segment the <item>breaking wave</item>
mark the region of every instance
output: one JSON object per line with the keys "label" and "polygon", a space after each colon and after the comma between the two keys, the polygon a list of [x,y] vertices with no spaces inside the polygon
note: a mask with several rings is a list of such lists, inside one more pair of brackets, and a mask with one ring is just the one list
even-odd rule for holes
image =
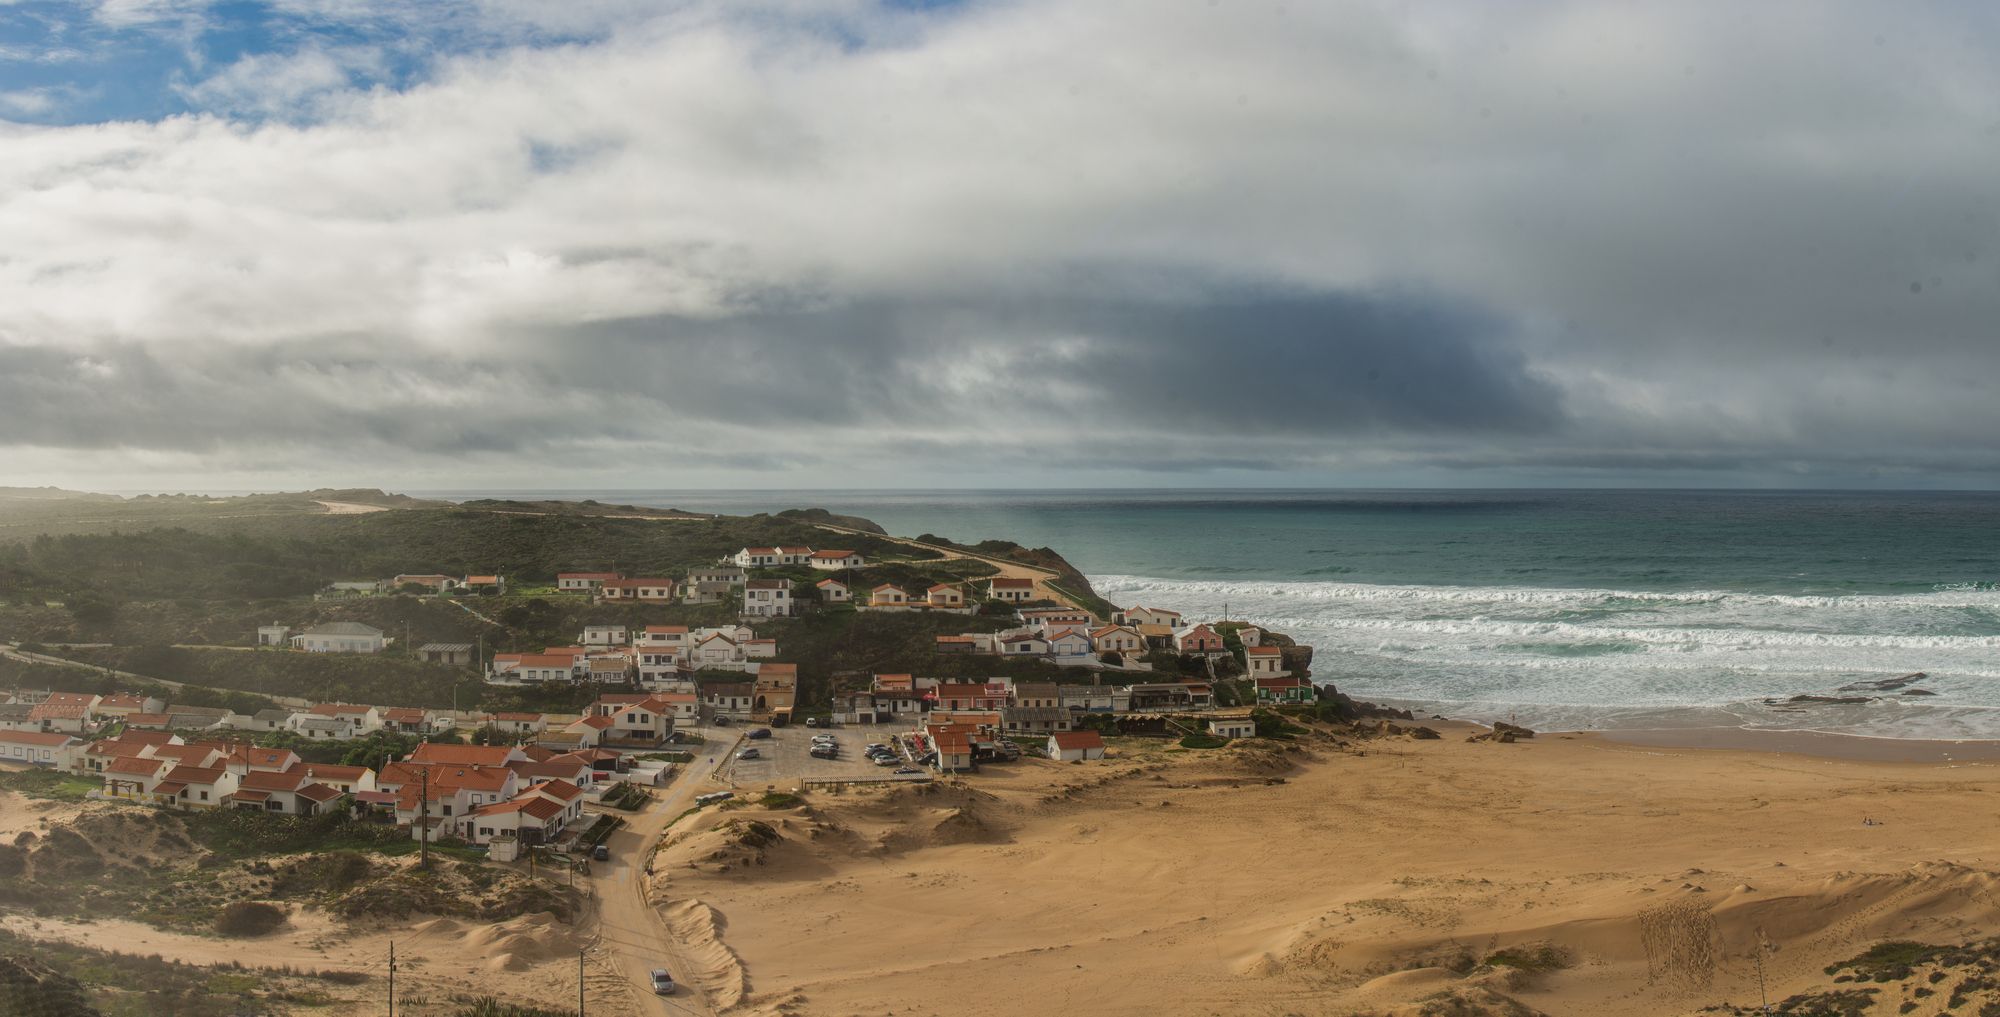
{"label": "breaking wave", "polygon": [[[1577,726],[1632,723],[1633,711],[1657,724],[1660,710],[1715,711],[1746,725],[1810,728],[1897,736],[2000,737],[2000,590],[1949,589],[1920,593],[1820,596],[1698,590],[1662,592],[1613,589],[1360,584],[1343,582],[1174,580],[1130,575],[1091,576],[1094,588],[1114,602],[1173,608],[1198,618],[1234,617],[1256,619],[1315,647],[1314,677],[1355,693],[1455,708],[1503,709],[1522,717]],[[1929,676],[1912,692],[1875,698],[1868,703],[1794,704],[1765,702],[1832,690],[1848,680],[1923,671]]]}

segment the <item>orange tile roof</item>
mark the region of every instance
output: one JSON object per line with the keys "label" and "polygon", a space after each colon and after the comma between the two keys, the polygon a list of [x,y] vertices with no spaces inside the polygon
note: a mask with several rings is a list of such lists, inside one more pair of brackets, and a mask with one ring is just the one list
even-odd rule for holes
{"label": "orange tile roof", "polygon": [[1083,730],[1084,731],[1057,732],[1050,735],[1060,750],[1100,748],[1105,747],[1102,738],[1097,731]]}
{"label": "orange tile roof", "polygon": [[500,766],[505,764],[515,751],[509,746],[486,746],[433,743],[426,742],[419,745],[411,754],[408,761],[418,763],[435,763],[457,765],[483,765]]}

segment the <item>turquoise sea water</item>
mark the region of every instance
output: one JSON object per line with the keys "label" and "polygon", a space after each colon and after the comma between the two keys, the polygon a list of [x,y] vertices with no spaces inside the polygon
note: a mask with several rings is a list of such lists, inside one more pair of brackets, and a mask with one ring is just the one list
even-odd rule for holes
{"label": "turquoise sea water", "polygon": [[[1725,723],[1910,737],[2000,737],[2000,495],[1982,493],[1465,491],[735,492],[570,492],[609,501],[735,513],[812,505],[871,518],[897,534],[934,533],[965,542],[998,536],[1060,551],[1115,602],[1157,604],[1204,617],[1234,616],[1263,621],[1316,647],[1315,677],[1359,695],[1402,700],[1457,716],[1508,716],[1554,728]],[[1929,696],[1884,694],[1864,704],[1769,704],[1764,702],[1917,671]],[[453,498],[536,492],[440,492]]]}

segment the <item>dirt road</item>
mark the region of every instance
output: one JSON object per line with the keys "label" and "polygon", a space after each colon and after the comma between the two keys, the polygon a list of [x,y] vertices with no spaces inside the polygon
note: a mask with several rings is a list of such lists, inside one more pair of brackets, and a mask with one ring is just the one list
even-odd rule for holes
{"label": "dirt road", "polygon": [[[174,689],[192,687],[221,692],[242,691],[200,685],[102,667],[64,658],[23,651],[13,644],[0,643],[0,656],[22,662],[47,664],[87,669],[96,672],[143,682],[154,683]],[[270,699],[282,707],[305,708],[314,705],[314,701],[295,697],[253,693]]]}
{"label": "dirt road", "polygon": [[[720,787],[708,783],[709,755],[724,756],[726,744],[706,746],[695,762],[682,767],[672,783],[642,812],[633,816],[607,842],[611,860],[592,864],[599,903],[597,941],[606,958],[630,986],[637,1009],[643,1013],[667,1015],[716,1014],[716,1010],[699,987],[697,965],[667,927],[658,910],[647,898],[646,868],[669,823],[686,812],[696,795]],[[664,997],[652,994],[649,979],[651,969],[666,967],[680,985],[676,995]]]}

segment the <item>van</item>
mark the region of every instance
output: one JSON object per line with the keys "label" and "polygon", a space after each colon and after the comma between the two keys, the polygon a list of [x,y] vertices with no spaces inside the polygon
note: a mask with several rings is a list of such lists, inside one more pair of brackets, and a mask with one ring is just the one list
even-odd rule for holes
{"label": "van", "polygon": [[694,800],[699,807],[731,799],[735,796],[732,791],[720,791],[697,796]]}

